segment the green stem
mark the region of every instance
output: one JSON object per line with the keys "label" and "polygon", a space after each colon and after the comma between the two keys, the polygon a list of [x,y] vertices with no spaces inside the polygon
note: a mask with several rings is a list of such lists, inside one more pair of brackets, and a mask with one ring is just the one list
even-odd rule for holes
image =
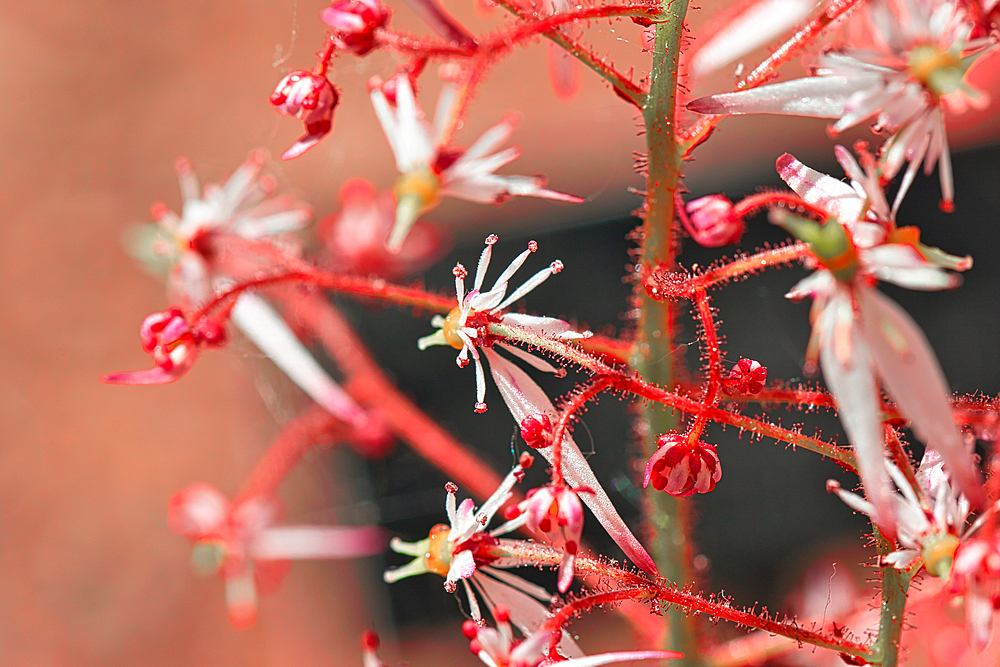
{"label": "green stem", "polygon": [[[900,639],[903,628],[904,615],[908,590],[912,577],[919,570],[919,566],[906,571],[900,571],[888,563],[881,565],[881,597],[879,631],[875,642],[865,657],[870,663],[878,664],[882,667],[897,667],[899,660]],[[883,537],[877,527],[873,524],[876,546],[880,557],[884,557],[893,551],[893,544]]]}
{"label": "green stem", "polygon": [[[648,157],[648,173],[641,260],[641,266],[646,270],[655,266],[673,267],[675,259],[673,231],[675,195],[680,175],[681,159],[676,140],[676,97],[679,51],[687,0],[663,0],[662,6],[668,20],[656,25],[650,88],[643,110]],[[675,498],[649,487],[647,494],[648,527],[652,554],[661,575],[682,587],[695,580],[691,559],[689,512],[686,500]],[[647,381],[669,389],[675,382],[673,370],[674,306],[670,301],[657,302],[650,298],[637,285],[637,295],[640,300],[640,316],[637,344],[629,364]],[[664,648],[682,651],[686,657],[674,664],[688,666],[703,665],[696,617],[673,605],[665,613],[668,627],[664,637]],[[655,435],[677,429],[677,421],[673,413],[652,405],[645,410],[644,456],[651,456],[655,450]]]}

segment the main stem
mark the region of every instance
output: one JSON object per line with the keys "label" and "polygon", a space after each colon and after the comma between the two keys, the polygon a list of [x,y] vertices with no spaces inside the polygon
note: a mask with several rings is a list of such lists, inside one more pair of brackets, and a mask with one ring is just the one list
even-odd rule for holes
{"label": "main stem", "polygon": [[[678,58],[687,0],[662,0],[662,6],[669,19],[656,25],[650,88],[643,110],[648,156],[648,175],[640,269],[646,270],[659,265],[672,267],[675,260],[673,235],[674,197],[679,181],[681,159],[677,144],[675,119]],[[681,586],[694,581],[686,501],[673,497],[649,487],[647,491],[647,519],[653,556],[661,575]],[[671,301],[656,302],[638,288],[640,315],[637,344],[629,363],[646,380],[668,388],[674,384],[673,305]],[[666,613],[668,627],[664,637],[664,648],[682,651],[686,657],[677,663],[689,666],[702,665],[696,618],[672,606]],[[648,458],[655,450],[655,435],[678,428],[676,417],[655,404],[645,409],[643,441],[644,453]]]}

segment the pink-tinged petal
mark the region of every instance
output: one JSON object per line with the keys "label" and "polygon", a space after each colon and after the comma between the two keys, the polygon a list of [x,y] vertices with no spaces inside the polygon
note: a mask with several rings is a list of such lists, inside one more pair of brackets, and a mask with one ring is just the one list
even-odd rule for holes
{"label": "pink-tinged petal", "polygon": [[776,166],[779,175],[789,187],[806,201],[825,210],[836,217],[841,223],[849,226],[860,218],[864,201],[850,185],[809,168],[789,154],[784,154],[777,159]]}
{"label": "pink-tinged petal", "polygon": [[989,597],[972,593],[968,593],[965,600],[965,621],[969,643],[977,650],[982,651],[990,641],[992,621],[995,609]]}
{"label": "pink-tinged petal", "polygon": [[702,77],[746,55],[757,48],[766,45],[801,22],[817,4],[814,0],[763,0],[752,3],[735,16],[727,17],[723,26],[698,45],[691,58],[691,74],[697,77]]}
{"label": "pink-tinged petal", "polygon": [[387,543],[384,531],[377,527],[337,527],[284,526],[263,530],[251,543],[248,548],[250,555],[258,559],[278,560],[283,559],[344,559],[372,555],[384,551]]}
{"label": "pink-tinged petal", "polygon": [[551,373],[557,373],[559,370],[544,360],[516,346],[504,343],[498,343],[498,345],[511,354],[516,357],[527,363],[533,367],[541,371]]}
{"label": "pink-tinged petal", "polygon": [[[473,577],[472,581],[492,604],[491,609],[499,604],[507,605],[510,621],[527,637],[539,629],[549,617],[547,605],[552,596],[545,590],[514,575],[494,568],[482,567],[484,574]],[[561,653],[570,658],[584,656],[583,652],[567,632],[563,631],[559,647]],[[530,596],[546,602],[545,606]],[[531,595],[524,593],[529,590]]]}
{"label": "pink-tinged petal", "polygon": [[567,332],[572,331],[572,326],[567,322],[556,318],[548,317],[534,316],[517,313],[508,313],[503,316],[503,320],[505,324],[512,324],[526,328],[540,335],[555,338],[559,338]]}
{"label": "pink-tinged petal", "polygon": [[520,119],[518,114],[511,113],[502,118],[501,122],[487,130],[480,138],[459,157],[458,163],[473,161],[485,157],[508,141],[512,135]]}
{"label": "pink-tinged petal", "polygon": [[460,579],[466,579],[472,576],[476,569],[473,555],[471,551],[465,550],[455,555],[452,560],[446,580],[446,584],[449,582],[456,582]]}
{"label": "pink-tinged petal", "polygon": [[928,263],[912,245],[891,243],[877,246],[863,251],[863,264],[870,273],[881,280],[905,287],[909,289],[930,291],[954,288],[961,284],[962,280],[959,275],[945,271],[938,267]]}
{"label": "pink-tinged petal", "polygon": [[548,50],[548,58],[550,79],[557,97],[563,100],[570,100],[579,89],[579,67],[577,61],[559,46],[550,42]]}
{"label": "pink-tinged petal", "polygon": [[188,487],[172,496],[169,502],[167,520],[171,529],[180,534],[190,538],[197,539],[218,532],[224,524],[230,509],[230,502],[222,493],[210,485],[199,483]]}
{"label": "pink-tinged petal", "polygon": [[972,456],[954,422],[949,401],[949,388],[935,355],[922,331],[902,308],[874,289],[859,290],[860,325],[871,348],[873,361],[890,395],[895,399],[902,414],[909,420],[916,436],[939,453],[956,486],[974,506],[980,505],[984,496]]}
{"label": "pink-tinged petal", "polygon": [[248,628],[254,624],[257,616],[257,594],[252,567],[244,566],[232,575],[227,575],[225,579],[225,595],[227,608],[230,621],[235,628],[242,629]]}
{"label": "pink-tinged petal", "polygon": [[[572,487],[589,487],[594,492],[583,494],[581,499],[591,510],[601,524],[629,558],[641,569],[651,574],[657,574],[655,563],[623,521],[597,479],[579,448],[571,437],[566,435],[562,444],[563,476]],[[530,414],[545,414],[554,419],[557,413],[553,405],[541,388],[518,367],[488,349],[484,349],[496,384],[515,419],[519,424]],[[537,450],[551,463],[552,450],[551,446]]]}
{"label": "pink-tinged petal", "polygon": [[850,296],[839,291],[826,306],[818,323],[822,338],[820,358],[825,380],[838,405],[838,415],[855,450],[860,475],[869,501],[873,507],[872,519],[890,536],[895,536],[894,507],[892,485],[884,464],[882,423],[880,417],[880,400],[870,366],[869,350],[857,328],[853,327],[848,331],[849,359],[840,359],[833,343],[834,331],[844,316],[850,317],[851,307]]}
{"label": "pink-tinged petal", "polygon": [[685,654],[675,651],[636,651],[612,652],[568,660],[560,663],[561,667],[594,667],[607,664],[642,660],[673,659],[683,658]]}
{"label": "pink-tinged petal", "polygon": [[366,416],[360,406],[330,377],[293,333],[283,319],[261,297],[244,292],[237,300],[231,315],[233,321],[259,349],[315,401],[333,415],[351,425],[363,425]]}
{"label": "pink-tinged petal", "polygon": [[572,583],[574,575],[574,568],[575,554],[565,553],[559,567],[557,577],[557,588],[560,593],[566,593],[569,589]]}
{"label": "pink-tinged petal", "polygon": [[189,370],[193,364],[193,357],[190,363],[183,365],[174,365],[172,369],[168,371],[159,366],[147,370],[118,372],[106,374],[100,377],[101,382],[107,384],[130,385],[153,385],[166,384],[177,380]]}
{"label": "pink-tinged petal", "polygon": [[527,637],[510,652],[509,664],[513,666],[532,666],[537,665],[541,662],[545,655],[547,646],[551,641],[553,633],[549,631],[538,631]]}
{"label": "pink-tinged petal", "polygon": [[[761,113],[828,118],[840,118],[850,96],[868,83],[868,76],[824,76],[806,78],[758,87],[751,90],[713,95],[694,100],[686,106],[689,110],[702,114],[717,114],[736,115]],[[871,77],[873,81],[879,81],[882,77]]]}

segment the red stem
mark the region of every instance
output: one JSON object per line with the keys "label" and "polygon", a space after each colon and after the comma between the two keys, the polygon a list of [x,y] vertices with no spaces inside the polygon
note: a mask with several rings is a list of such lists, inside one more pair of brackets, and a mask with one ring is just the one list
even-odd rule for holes
{"label": "red stem", "polygon": [[708,296],[703,288],[697,288],[694,294],[694,299],[696,303],[697,316],[702,326],[703,332],[703,346],[708,362],[708,383],[704,391],[701,403],[703,409],[698,413],[694,423],[688,435],[688,442],[693,446],[698,442],[707,420],[707,408],[714,407],[718,404],[722,384],[721,373],[720,349],[715,322]]}
{"label": "red stem", "polygon": [[569,430],[569,424],[577,412],[585,406],[587,402],[613,383],[613,378],[604,377],[596,379],[588,386],[574,393],[570,399],[563,406],[558,420],[553,430],[552,441],[553,452],[552,467],[552,482],[554,486],[562,486],[564,482],[561,470],[562,444],[565,433]]}

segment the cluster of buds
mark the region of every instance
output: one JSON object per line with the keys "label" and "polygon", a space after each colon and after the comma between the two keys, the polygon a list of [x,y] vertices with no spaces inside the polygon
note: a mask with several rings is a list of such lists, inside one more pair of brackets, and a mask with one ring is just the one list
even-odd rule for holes
{"label": "cluster of buds", "polygon": [[670,432],[657,437],[656,441],[659,448],[649,460],[646,467],[643,487],[648,487],[651,482],[655,489],[665,491],[672,496],[683,497],[712,491],[722,475],[720,462],[715,446],[697,440],[691,441],[686,435]]}
{"label": "cluster of buds", "polygon": [[109,384],[144,385],[169,383],[184,375],[193,366],[201,347],[222,347],[226,342],[226,332],[218,321],[201,318],[192,328],[178,307],[148,315],[141,324],[140,333],[143,350],[152,355],[155,364],[154,368],[142,371],[121,372],[104,375],[100,381]]}

